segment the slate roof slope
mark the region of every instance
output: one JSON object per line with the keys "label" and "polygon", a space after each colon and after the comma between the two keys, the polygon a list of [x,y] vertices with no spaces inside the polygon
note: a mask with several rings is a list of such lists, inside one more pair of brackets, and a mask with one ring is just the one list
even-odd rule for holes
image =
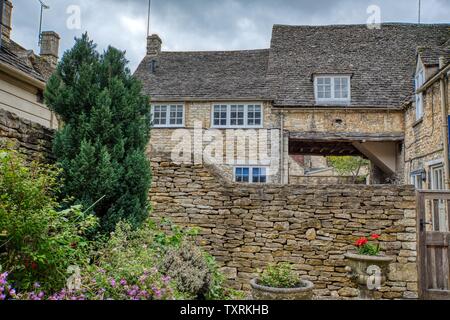
{"label": "slate roof slope", "polygon": [[32,77],[43,82],[47,81],[51,75],[53,71],[52,67],[45,61],[40,57],[34,54],[32,50],[27,50],[22,47],[18,44],[11,40],[9,41],[3,41],[0,50],[0,62],[4,63],[23,72]]}
{"label": "slate roof slope", "polygon": [[444,57],[446,58],[445,63],[450,63],[450,42],[448,42],[442,46],[420,47],[418,50],[419,53],[423,63],[426,66],[438,66],[440,57]]}
{"label": "slate roof slope", "polygon": [[162,52],[157,59],[157,65],[155,73],[151,73],[151,63],[152,57],[146,56],[135,71],[135,76],[143,81],[144,92],[154,100],[160,100],[219,99],[267,99],[268,91],[265,85],[265,80],[269,55],[269,49],[261,50],[204,52]]}
{"label": "slate roof slope", "polygon": [[294,26],[274,25],[273,32],[267,80],[268,86],[274,99],[275,106],[282,107],[298,106],[303,107],[315,107],[314,89],[311,76],[315,73],[352,73],[351,88],[351,95],[352,99],[350,107],[373,107],[398,108],[405,102],[411,100],[413,89],[413,75],[416,64],[416,54],[418,46],[440,46],[450,38],[450,24],[434,25],[400,24],[383,24],[380,30],[369,30],[366,25],[303,26]]}

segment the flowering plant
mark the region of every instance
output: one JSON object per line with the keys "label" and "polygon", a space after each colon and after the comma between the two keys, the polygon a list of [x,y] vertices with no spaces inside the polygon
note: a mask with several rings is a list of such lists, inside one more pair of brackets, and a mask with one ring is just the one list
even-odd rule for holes
{"label": "flowering plant", "polygon": [[[358,251],[358,253],[362,255],[377,256],[379,255],[381,250],[380,245],[378,242],[374,243],[371,243],[367,237],[362,237],[355,242],[355,246],[357,247]],[[380,238],[380,235],[376,234],[372,234],[370,237],[371,240],[376,241]]]}

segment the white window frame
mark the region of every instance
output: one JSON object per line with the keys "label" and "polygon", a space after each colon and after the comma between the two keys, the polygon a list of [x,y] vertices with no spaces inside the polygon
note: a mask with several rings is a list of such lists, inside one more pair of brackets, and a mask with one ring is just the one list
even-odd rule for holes
{"label": "white window frame", "polygon": [[414,185],[417,190],[422,190],[423,188],[423,177],[424,171],[416,171],[412,173],[411,174],[411,184]]}
{"label": "white window frame", "polygon": [[[433,190],[445,190],[445,171],[443,163],[441,163],[436,165],[430,166],[430,189]],[[437,173],[439,176],[437,180],[434,178]]]}
{"label": "white window frame", "polygon": [[[315,98],[317,103],[350,103],[351,101],[351,76],[349,75],[318,75],[314,77],[314,86]],[[320,79],[330,79],[331,81],[331,97],[329,98],[319,98],[318,85],[318,80]],[[348,98],[336,98],[335,95],[336,86],[335,83],[336,79],[341,79],[343,78],[347,79],[348,83],[348,88],[347,94],[348,92]]]}
{"label": "white window frame", "polygon": [[[264,127],[264,107],[262,103],[215,103],[217,104],[212,104],[211,109],[211,128],[224,129],[260,129]],[[244,106],[244,125],[231,125],[231,110],[232,106]],[[249,125],[248,122],[249,118],[248,117],[248,112],[249,106],[255,106],[260,107],[261,111],[261,124],[257,125]],[[226,125],[215,125],[214,120],[215,106],[226,106],[227,110]]]}
{"label": "white window frame", "polygon": [[[423,93],[421,92],[415,94],[416,108],[416,121],[418,121],[422,119],[424,115],[424,108]],[[423,66],[419,60],[418,66],[416,71],[415,82],[415,89],[416,91],[422,87],[422,86],[425,82],[425,74]]]}
{"label": "white window frame", "polygon": [[[444,164],[443,163],[431,166],[430,167],[430,190],[446,190],[445,181],[445,171]],[[445,232],[449,232],[448,226],[449,226],[447,219],[448,219],[448,216],[446,208],[446,204],[444,200],[438,200],[438,208],[439,230],[435,230],[436,223],[435,219],[436,215],[434,204],[432,207],[432,212],[431,217],[433,229],[434,231]],[[438,175],[437,180],[435,176],[435,175]]]}
{"label": "white window frame", "polygon": [[[253,166],[243,165],[241,166],[237,166],[233,167],[233,181],[234,183],[243,184],[268,184],[269,182],[269,167],[265,166]],[[239,182],[236,180],[237,176],[236,172],[237,170],[238,169],[249,169],[249,182]],[[265,170],[265,174],[266,180],[265,182],[253,182],[253,170],[256,169]]]}
{"label": "white window frame", "polygon": [[[181,128],[185,127],[185,116],[186,118],[185,106],[184,104],[174,103],[170,103],[168,104],[157,104],[151,105],[151,116],[152,126],[155,128]],[[153,123],[154,115],[154,111],[155,107],[166,107],[166,123],[164,124],[160,124],[156,125]],[[170,124],[170,116],[171,110],[170,112],[171,107],[182,107],[182,114],[183,112],[182,120],[182,124]]]}

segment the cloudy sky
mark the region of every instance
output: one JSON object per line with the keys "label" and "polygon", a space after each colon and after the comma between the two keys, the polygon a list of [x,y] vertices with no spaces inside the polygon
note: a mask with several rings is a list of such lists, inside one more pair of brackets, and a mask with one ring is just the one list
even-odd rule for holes
{"label": "cloudy sky", "polygon": [[[256,0],[152,0],[151,31],[160,35],[163,40],[163,50],[227,50],[265,48],[269,46],[272,24],[312,25],[329,24],[366,23],[369,16],[367,10],[370,5],[377,5],[381,10],[381,18],[383,22],[418,22],[418,0]],[[109,44],[126,51],[130,66],[133,71],[145,54],[148,0],[42,0],[51,7],[44,12],[43,30],[54,30],[62,36],[61,52],[71,47],[75,38],[86,30],[102,51]],[[40,10],[39,0],[12,0],[14,5],[12,38],[25,47],[39,52],[38,37]],[[422,23],[450,23],[450,0],[422,0]]]}

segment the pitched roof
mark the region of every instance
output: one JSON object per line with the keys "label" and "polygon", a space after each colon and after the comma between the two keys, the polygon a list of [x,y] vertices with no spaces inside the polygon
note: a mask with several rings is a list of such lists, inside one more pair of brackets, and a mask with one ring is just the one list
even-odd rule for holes
{"label": "pitched roof", "polygon": [[304,26],[288,26],[278,25],[274,26],[267,80],[276,106],[302,106],[306,107],[315,105],[314,89],[312,79],[313,73],[352,73],[351,86],[351,107],[400,107],[403,103],[411,98],[413,91],[413,74],[416,64],[416,51],[418,46],[440,45],[450,38],[450,25],[383,24],[380,29],[368,29],[366,25]]}
{"label": "pitched roof", "polygon": [[235,51],[223,52],[163,52],[158,56],[156,72],[152,74],[150,64],[154,57],[146,56],[134,74],[143,82],[144,92],[156,100],[172,100],[203,99],[216,100],[220,99],[231,100],[259,98],[273,100],[276,107],[312,107],[316,105],[312,80],[314,74],[348,74],[352,76],[351,84],[352,96],[351,107],[368,107],[399,108],[405,102],[410,100],[413,94],[413,75],[416,65],[417,48],[442,46],[450,37],[450,24],[430,25],[404,24],[382,24],[381,29],[368,29],[366,25],[296,26],[275,25],[273,29],[271,48],[266,50]]}
{"label": "pitched roof", "polygon": [[440,57],[442,57],[446,58],[445,63],[450,63],[450,42],[447,42],[447,43],[441,46],[420,47],[418,50],[422,63],[426,66],[438,66]]}
{"label": "pitched roof", "polygon": [[46,82],[51,75],[53,71],[52,67],[44,60],[40,57],[34,54],[32,50],[27,50],[25,49],[15,42],[11,40],[7,41],[2,41],[0,49],[0,62],[4,63],[11,67],[15,68],[40,81]]}
{"label": "pitched roof", "polygon": [[268,64],[269,50],[251,50],[246,51],[200,52],[162,52],[156,60],[157,64],[155,73],[151,73],[151,61],[156,59],[150,56],[145,57],[134,75],[143,81],[144,90],[153,100],[190,99],[233,99],[248,98],[263,99],[268,97],[265,79]]}

